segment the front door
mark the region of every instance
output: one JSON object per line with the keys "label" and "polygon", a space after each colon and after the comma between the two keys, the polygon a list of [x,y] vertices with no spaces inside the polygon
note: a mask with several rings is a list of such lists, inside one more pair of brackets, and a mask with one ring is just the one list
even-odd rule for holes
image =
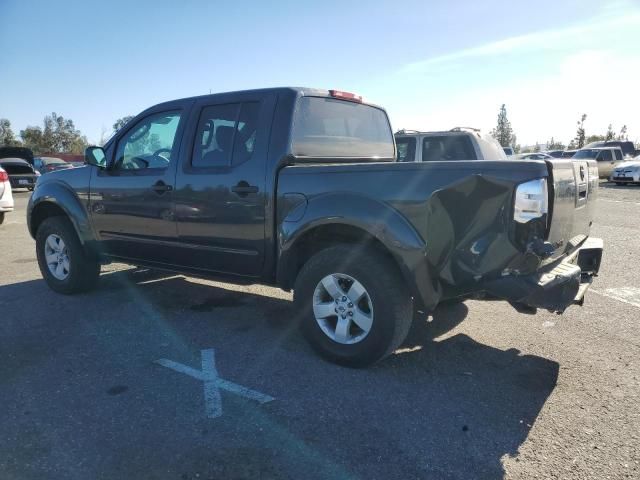
{"label": "front door", "polygon": [[180,110],[152,113],[143,118],[117,139],[112,167],[107,170],[96,170],[91,180],[90,209],[93,224],[105,253],[121,258],[166,263],[170,263],[171,246],[176,240],[176,229],[174,215],[175,167],[178,160],[181,130],[182,114]]}
{"label": "front door", "polygon": [[178,171],[176,181],[176,218],[181,263],[196,269],[252,277],[259,276],[263,265],[265,246],[266,168],[270,124],[275,102],[273,96],[259,96],[224,98],[204,99],[194,106],[191,122],[191,133],[187,136],[191,151]]}
{"label": "front door", "polygon": [[600,177],[608,177],[612,174],[614,166],[614,159],[611,150],[601,150],[596,158]]}

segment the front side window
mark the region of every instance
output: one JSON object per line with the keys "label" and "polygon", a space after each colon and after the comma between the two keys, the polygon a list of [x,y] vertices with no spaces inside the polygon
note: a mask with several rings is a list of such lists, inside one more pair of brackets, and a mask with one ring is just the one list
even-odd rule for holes
{"label": "front side window", "polygon": [[404,137],[402,138],[396,138],[397,158],[397,162],[415,162],[416,143],[416,139],[412,137]]}
{"label": "front side window", "polygon": [[598,160],[603,161],[612,161],[613,159],[612,154],[610,150],[602,150],[600,156],[599,154]]}
{"label": "front side window", "polygon": [[203,109],[200,116],[191,165],[196,168],[221,167],[243,163],[251,158],[254,152],[260,107],[260,102],[247,102],[242,104],[238,103],[210,106]]}
{"label": "front side window", "polygon": [[433,136],[425,137],[423,141],[422,160],[427,161],[471,160],[475,160],[476,156],[470,140],[466,135],[441,135],[439,136]]}
{"label": "front side window", "polygon": [[619,150],[615,150],[614,152],[616,160],[622,160],[623,158],[622,152]]}
{"label": "front side window", "polygon": [[119,140],[116,155],[115,168],[121,170],[162,169],[167,168],[171,160],[177,153],[175,146],[175,140],[180,118],[180,112],[166,112],[149,116],[142,120],[130,130]]}
{"label": "front side window", "polygon": [[292,153],[299,157],[332,158],[394,158],[394,145],[392,131],[384,110],[364,104],[322,97],[303,97],[298,100],[295,112],[292,139]]}

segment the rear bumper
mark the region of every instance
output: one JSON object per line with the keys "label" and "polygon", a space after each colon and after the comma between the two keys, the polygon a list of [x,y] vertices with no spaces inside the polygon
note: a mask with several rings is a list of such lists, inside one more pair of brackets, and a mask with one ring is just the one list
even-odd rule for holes
{"label": "rear bumper", "polygon": [[603,239],[595,238],[588,238],[581,247],[560,262],[548,268],[527,276],[507,276],[490,283],[486,290],[491,295],[509,301],[516,309],[531,312],[538,308],[560,313],[573,304],[582,305],[585,294],[599,270],[601,262],[603,247]]}
{"label": "rear bumper", "polygon": [[37,181],[37,175],[15,175],[8,178],[13,189],[20,188],[33,188]]}

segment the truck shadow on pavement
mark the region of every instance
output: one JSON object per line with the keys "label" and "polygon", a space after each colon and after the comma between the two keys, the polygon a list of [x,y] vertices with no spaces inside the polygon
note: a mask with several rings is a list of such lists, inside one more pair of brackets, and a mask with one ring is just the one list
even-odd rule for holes
{"label": "truck shadow on pavement", "polygon": [[[297,333],[290,299],[210,286],[162,273],[134,269],[103,275],[97,292],[73,297],[61,297],[42,289],[42,280],[0,287],[0,298],[7,294],[25,295],[36,287],[41,293],[33,302],[63,302],[49,328],[57,330],[56,323],[66,321],[64,355],[53,345],[34,361],[39,365],[66,362],[75,356],[95,356],[95,365],[89,361],[83,374],[87,381],[65,388],[66,401],[51,399],[41,378],[26,378],[29,368],[9,375],[23,396],[31,388],[30,411],[48,412],[43,424],[55,429],[57,415],[63,423],[75,414],[64,410],[91,393],[98,399],[108,395],[122,417],[114,414],[106,424],[98,420],[115,407],[83,402],[82,420],[76,428],[65,424],[66,434],[75,438],[57,471],[87,478],[113,478],[143,471],[154,478],[503,478],[503,457],[516,455],[557,382],[559,365],[551,360],[485,345],[464,334],[450,332],[466,318],[469,309],[463,303],[441,307],[428,318],[417,318],[405,344],[392,356],[369,369],[353,370],[329,364],[316,356]],[[272,395],[277,400],[261,406],[223,393],[224,417],[212,420],[203,417],[200,383],[164,370],[151,362],[162,355],[197,367],[200,349],[215,347],[218,370],[222,377]],[[27,332],[30,326],[21,324],[1,346],[14,364],[28,364],[38,338]],[[18,441],[28,432],[32,444],[34,431],[2,418],[19,407],[0,413],[0,421]],[[121,372],[116,388],[104,379],[110,370]],[[17,458],[16,450],[0,447],[0,458]],[[16,406],[9,389],[3,389],[0,401]],[[42,343],[52,343],[42,323],[37,330]],[[82,444],[90,441],[110,448],[109,454]],[[119,427],[128,432],[115,443],[108,442]],[[43,456],[54,455],[56,450],[47,445],[38,445]],[[115,308],[116,303],[133,313],[124,319]],[[19,339],[21,327],[29,338],[29,350]],[[65,311],[72,309],[86,313],[64,319]],[[72,339],[73,335],[90,337],[93,343]],[[79,457],[88,470],[77,471]],[[83,436],[84,429],[91,432],[90,439]],[[38,423],[36,412],[28,418]],[[177,456],[166,455],[170,448]]]}

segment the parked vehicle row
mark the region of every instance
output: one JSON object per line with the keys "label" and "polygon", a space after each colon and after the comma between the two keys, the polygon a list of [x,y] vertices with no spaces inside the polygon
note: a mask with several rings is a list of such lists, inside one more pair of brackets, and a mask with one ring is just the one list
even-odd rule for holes
{"label": "parked vehicle row", "polygon": [[114,260],[235,282],[275,285],[294,292],[294,318],[313,347],[324,357],[344,365],[366,366],[390,354],[406,338],[415,310],[430,311],[445,300],[469,297],[506,300],[518,310],[534,314],[537,308],[560,312],[582,299],[601,263],[602,240],[588,237],[598,190],[597,168],[595,160],[505,161],[504,151],[480,162],[457,157],[489,155],[478,132],[464,130],[403,135],[414,142],[421,162],[397,162],[396,143],[385,110],[347,92],[293,88],[278,88],[209,95],[161,103],[139,114],[102,147],[90,147],[86,154],[87,168],[57,170],[41,177],[29,202],[27,221],[42,274],[50,288],[66,295],[95,287],[102,263]]}

